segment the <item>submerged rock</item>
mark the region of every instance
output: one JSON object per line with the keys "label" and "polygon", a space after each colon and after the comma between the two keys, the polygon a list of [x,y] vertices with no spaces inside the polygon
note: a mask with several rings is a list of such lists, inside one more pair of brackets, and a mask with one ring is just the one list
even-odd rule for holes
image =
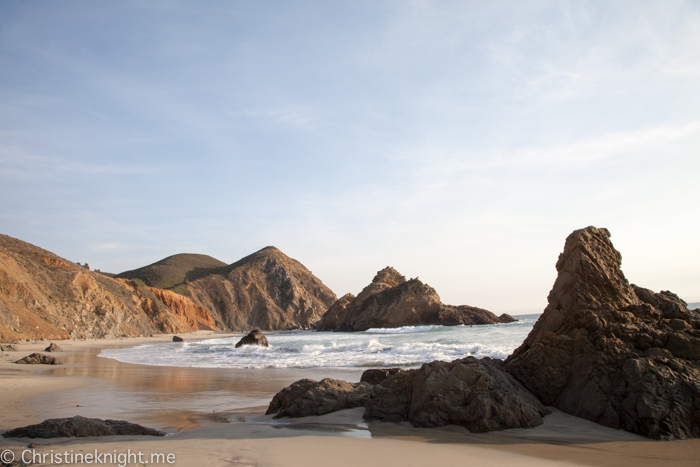
{"label": "submerged rock", "polygon": [[567,239],[564,250],[557,262],[558,276],[548,298],[549,304],[522,345],[506,361],[506,368],[545,404],[554,406],[563,411],[614,428],[619,428],[656,439],[680,439],[700,436],[700,312],[688,309],[684,301],[668,291],[657,293],[629,284],[621,269],[621,254],[612,246],[608,229],[590,227],[573,232]]}
{"label": "submerged rock", "polygon": [[442,303],[436,291],[431,287],[417,279],[408,280],[390,266],[377,273],[372,282],[356,297],[350,294],[343,296],[331,306],[316,325],[317,330],[354,332],[374,328],[390,328],[420,325],[470,325],[504,323],[516,321],[511,316],[504,314],[498,317],[489,311],[465,305],[459,306],[446,305]]}
{"label": "submerged rock", "polygon": [[265,415],[275,414],[274,419],[285,417],[295,418],[316,415],[323,415],[335,411],[363,406],[369,396],[369,390],[371,386],[366,383],[350,383],[340,380],[326,378],[319,382],[307,379],[299,380],[281,391],[274,396]]}
{"label": "submerged rock", "polygon": [[138,435],[165,436],[164,432],[119,420],[105,420],[76,416],[71,418],[49,419],[41,423],[11,430],[2,435],[6,438],[42,438],[75,437],[108,436],[121,435]]}
{"label": "submerged rock", "polygon": [[472,432],[484,432],[514,428],[530,428],[543,424],[543,417],[549,412],[538,399],[503,369],[503,363],[499,360],[467,358],[451,362],[434,362],[422,365],[421,369],[397,372],[373,387],[366,405],[364,419],[394,422],[408,421],[416,427],[438,427],[450,424],[462,426]]}
{"label": "submerged rock", "polygon": [[235,346],[236,349],[244,345],[256,345],[260,346],[269,347],[269,344],[267,339],[259,329],[254,329],[241,339]]}
{"label": "submerged rock", "polygon": [[61,352],[64,350],[56,344],[55,343],[51,343],[45,350],[47,352]]}
{"label": "submerged rock", "polygon": [[44,355],[40,353],[34,353],[27,356],[14,363],[21,364],[42,364],[59,365],[63,363],[57,358],[52,356]]}

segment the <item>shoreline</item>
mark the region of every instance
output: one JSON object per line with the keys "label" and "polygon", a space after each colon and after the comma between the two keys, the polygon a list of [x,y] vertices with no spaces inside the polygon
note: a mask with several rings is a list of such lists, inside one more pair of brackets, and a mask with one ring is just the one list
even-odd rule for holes
{"label": "shoreline", "polygon": [[[165,452],[175,454],[177,465],[327,465],[330,458],[336,466],[434,463],[453,465],[490,465],[557,466],[580,465],[625,466],[629,467],[700,465],[700,440],[654,441],[619,430],[612,430],[554,410],[541,427],[479,434],[469,433],[460,427],[423,429],[389,423],[365,423],[357,409],[315,417],[275,420],[263,414],[273,394],[292,382],[305,377],[321,379],[325,376],[357,381],[363,369],[355,371],[326,369],[246,370],[144,366],[96,357],[103,348],[131,346],[147,342],[170,342],[173,335],[81,341],[54,341],[65,351],[50,354],[63,359],[65,365],[17,365],[13,362],[33,352],[43,352],[49,341],[15,344],[19,352],[3,352],[0,361],[0,398],[3,402],[0,431],[38,423],[45,419],[80,415],[99,418],[115,418],[166,430],[170,435],[164,438],[142,437],[66,438],[38,440],[0,438],[0,447],[20,453],[30,443],[36,444],[38,453],[59,450]],[[188,340],[235,336],[243,334],[201,331],[178,336]]]}

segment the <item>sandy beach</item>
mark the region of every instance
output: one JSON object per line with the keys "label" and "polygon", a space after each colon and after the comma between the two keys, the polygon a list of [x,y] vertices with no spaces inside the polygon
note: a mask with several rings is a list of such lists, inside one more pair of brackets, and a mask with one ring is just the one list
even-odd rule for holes
{"label": "sandy beach", "polygon": [[[109,340],[57,341],[64,351],[54,354],[65,362],[63,366],[19,365],[12,362],[33,352],[42,351],[49,342],[23,343],[16,345],[18,352],[3,352],[0,358],[0,431],[41,422],[45,419],[80,415],[88,417],[122,419],[169,432],[165,438],[145,437],[63,438],[47,440],[0,439],[0,448],[13,450],[16,458],[46,455],[37,465],[73,465],[71,455],[91,453],[111,453],[115,456],[113,465],[119,465],[117,454],[134,453],[128,465],[148,465],[152,454],[171,454],[172,465],[193,466],[322,466],[388,465],[553,466],[576,465],[605,466],[683,466],[700,464],[700,440],[659,442],[622,431],[609,429],[562,413],[555,409],[542,426],[529,430],[519,429],[481,434],[469,433],[462,428],[422,429],[388,423],[364,423],[361,408],[318,417],[276,421],[264,415],[268,402],[277,391],[298,379],[331,377],[359,381],[362,370],[246,370],[163,367],[126,364],[97,356],[103,348],[130,346],[145,342],[170,342],[171,336]],[[233,335],[201,331],[182,336],[186,339],[199,339]],[[69,462],[51,462],[51,454],[69,454]]]}

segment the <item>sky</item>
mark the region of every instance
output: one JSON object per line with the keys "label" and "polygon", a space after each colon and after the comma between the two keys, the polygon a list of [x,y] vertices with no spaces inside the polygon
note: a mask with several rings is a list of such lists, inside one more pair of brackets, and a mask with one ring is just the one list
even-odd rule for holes
{"label": "sky", "polygon": [[608,228],[623,258],[622,269],[630,282],[655,290],[671,290],[689,302],[700,302],[700,2],[694,1],[332,1],[36,1],[0,1],[0,232],[40,246],[72,261],[115,273],[137,268],[177,253],[204,253],[229,263],[271,244],[304,264],[339,296],[360,291],[379,270],[389,265],[434,287],[446,304],[465,304],[513,314],[542,311],[556,275],[555,263],[570,232],[591,225]]}

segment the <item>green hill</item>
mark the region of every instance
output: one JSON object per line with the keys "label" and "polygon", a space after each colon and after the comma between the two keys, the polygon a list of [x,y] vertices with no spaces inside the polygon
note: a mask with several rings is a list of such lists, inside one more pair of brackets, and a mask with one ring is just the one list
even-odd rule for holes
{"label": "green hill", "polygon": [[217,272],[228,264],[207,255],[182,253],[174,255],[147,266],[118,274],[117,278],[142,280],[147,285],[153,287],[172,290],[184,295],[190,295],[186,284],[208,274]]}

